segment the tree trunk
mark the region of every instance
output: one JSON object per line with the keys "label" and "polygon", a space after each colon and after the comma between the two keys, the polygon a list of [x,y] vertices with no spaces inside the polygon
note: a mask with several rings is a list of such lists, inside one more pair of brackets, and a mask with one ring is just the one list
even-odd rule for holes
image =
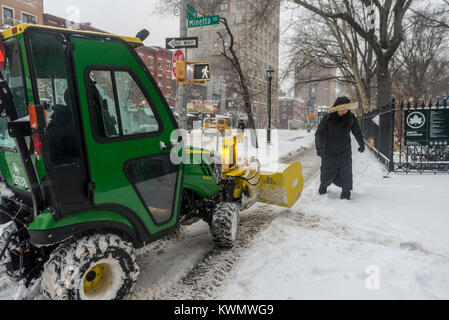
{"label": "tree trunk", "polygon": [[388,64],[390,64],[384,59],[379,59],[378,61],[377,80],[378,84],[377,89],[377,107],[379,108],[387,106],[391,103],[392,95],[392,80],[391,75]]}

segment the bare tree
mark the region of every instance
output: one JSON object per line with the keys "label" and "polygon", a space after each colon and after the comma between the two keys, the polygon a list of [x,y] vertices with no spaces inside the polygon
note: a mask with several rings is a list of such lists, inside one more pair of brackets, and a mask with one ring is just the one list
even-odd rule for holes
{"label": "bare tree", "polygon": [[448,69],[448,59],[446,58],[449,52],[449,47],[446,43],[449,38],[449,30],[442,26],[435,26],[428,24],[428,19],[420,14],[414,14],[410,20],[410,27],[400,48],[398,58],[401,64],[401,67],[394,78],[413,98],[426,100],[431,99],[435,93],[435,89],[441,90],[441,84],[446,85],[446,91],[448,85],[445,80]]}
{"label": "bare tree", "polygon": [[449,23],[447,22],[449,17],[449,0],[439,0],[437,6],[434,5],[436,1],[435,0],[429,1],[424,4],[426,5],[419,8],[412,10],[416,15],[423,19],[423,20],[427,26],[441,28],[449,29]]}
{"label": "bare tree", "polygon": [[[404,34],[403,23],[405,16],[411,5],[413,0],[387,0],[383,1],[375,0],[343,0],[339,1],[335,0],[289,0],[326,19],[336,19],[340,21],[345,21],[357,34],[360,38],[367,42],[374,52],[377,59],[376,77],[377,79],[377,106],[380,107],[389,104],[392,94],[392,76],[390,67],[390,63],[402,42]],[[368,28],[359,22],[362,20],[361,6],[376,9],[379,16],[379,23],[377,33],[374,24]]]}
{"label": "bare tree", "polygon": [[[225,28],[226,34],[218,32],[218,35],[222,43],[221,54],[228,62],[232,67],[237,76],[238,82],[238,88],[237,92],[242,96],[245,110],[248,116],[248,129],[255,129],[255,125],[253,113],[253,96],[261,93],[256,90],[252,90],[249,85],[250,81],[248,74],[245,71],[242,52],[247,45],[245,41],[238,43],[231,26],[225,17],[221,17],[220,22]],[[251,13],[245,17],[248,25],[248,33],[254,33],[262,25],[267,21],[267,17],[280,5],[281,0],[261,0],[253,9]],[[217,13],[220,5],[229,1],[223,0],[190,0],[189,4],[195,6],[202,15],[213,15]],[[162,13],[179,14],[182,1],[178,0],[160,0],[158,7],[158,11]]]}
{"label": "bare tree", "polygon": [[[313,82],[320,82],[334,79],[344,84],[348,91],[352,92],[351,97],[360,101],[364,111],[368,111],[371,105],[372,82],[377,64],[373,50],[369,43],[360,40],[358,35],[355,31],[346,21],[335,18],[322,17],[313,13],[301,13],[301,20],[296,25],[294,35],[286,42],[291,50],[289,70],[296,73],[296,69],[306,69],[313,65],[317,65],[325,69],[338,68],[337,76],[331,76],[321,73],[305,79],[297,78],[297,85]],[[367,21],[369,13],[365,10],[361,10],[362,19]],[[359,22],[365,24],[363,20]]]}

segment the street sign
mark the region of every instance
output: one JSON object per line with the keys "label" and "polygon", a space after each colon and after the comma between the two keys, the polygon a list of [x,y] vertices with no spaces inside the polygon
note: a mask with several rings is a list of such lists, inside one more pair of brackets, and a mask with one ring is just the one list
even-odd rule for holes
{"label": "street sign", "polygon": [[192,48],[198,48],[198,37],[190,37],[186,38],[167,38],[166,41],[166,49],[171,49]]}
{"label": "street sign", "polygon": [[183,50],[178,50],[174,52],[172,59],[172,79],[175,80],[176,80],[176,65],[177,61],[185,61],[185,55]]}
{"label": "street sign", "polygon": [[211,79],[211,71],[210,64],[195,64],[194,67],[194,81],[210,81]]}
{"label": "street sign", "polygon": [[201,17],[193,19],[189,19],[188,23],[188,27],[190,28],[207,26],[214,25],[216,25],[220,23],[220,18],[221,17],[218,15],[213,16]]}
{"label": "street sign", "polygon": [[187,19],[189,20],[197,18],[198,12],[195,8],[188,4],[187,5]]}

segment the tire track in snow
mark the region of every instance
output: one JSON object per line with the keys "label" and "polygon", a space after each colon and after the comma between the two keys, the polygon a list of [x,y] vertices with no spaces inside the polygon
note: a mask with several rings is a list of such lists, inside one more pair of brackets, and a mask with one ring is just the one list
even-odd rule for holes
{"label": "tire track in snow", "polygon": [[444,259],[446,264],[448,263],[448,258],[444,255],[431,251],[433,250],[426,249],[424,245],[418,242],[402,239],[396,237],[354,227],[343,224],[330,217],[324,217],[316,215],[306,215],[302,213],[295,212],[294,216],[290,215],[286,218],[297,224],[300,227],[309,230],[315,230],[329,233],[338,238],[352,242],[367,243],[390,248],[394,248],[402,250],[406,250],[428,256],[434,256]]}
{"label": "tire track in snow", "polygon": [[[167,289],[156,294],[152,295],[155,299],[170,299],[193,300],[216,299],[217,290],[222,286],[231,270],[248,248],[250,248],[255,237],[258,233],[268,228],[276,217],[287,216],[288,210],[285,210],[280,213],[272,209],[261,206],[260,208],[252,210],[250,214],[242,214],[241,218],[240,231],[237,243],[232,249],[222,249],[215,246],[209,251],[205,253],[198,263],[193,266],[179,281]],[[142,291],[139,296],[142,296]]]}
{"label": "tire track in snow", "polygon": [[[282,210],[266,205],[260,204],[248,212],[241,215],[241,220],[239,236],[237,243],[233,248],[227,250],[215,247],[205,253],[193,267],[189,269],[181,279],[165,289],[153,293],[151,288],[146,289],[147,292],[140,290],[138,297],[146,296],[156,299],[170,299],[193,300],[216,299],[219,294],[218,290],[222,287],[233,268],[240,259],[251,247],[256,236],[268,228],[273,222],[276,219],[288,217],[291,212],[287,209]],[[301,161],[303,165],[303,172],[305,184],[315,177],[320,166],[320,162],[313,149],[305,149],[301,152],[288,158],[284,158],[282,162],[287,164],[296,161]]]}

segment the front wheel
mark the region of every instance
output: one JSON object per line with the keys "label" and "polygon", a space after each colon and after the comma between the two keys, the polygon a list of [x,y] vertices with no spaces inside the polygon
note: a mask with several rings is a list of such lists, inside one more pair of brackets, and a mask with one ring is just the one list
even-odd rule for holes
{"label": "front wheel", "polygon": [[220,248],[232,248],[236,244],[238,235],[240,220],[240,214],[239,209],[237,205],[233,203],[222,203],[217,206],[214,212],[210,228],[213,240]]}
{"label": "front wheel", "polygon": [[18,241],[17,236],[17,228],[14,223],[10,223],[4,227],[2,232],[0,235],[0,277],[6,274],[6,264],[10,262],[10,250],[16,246]]}
{"label": "front wheel", "polygon": [[54,252],[44,268],[41,286],[42,293],[46,298],[54,300],[123,300],[131,294],[139,273],[139,269],[135,261],[133,246],[116,235],[110,234],[96,234],[83,237],[75,241],[63,245]]}

